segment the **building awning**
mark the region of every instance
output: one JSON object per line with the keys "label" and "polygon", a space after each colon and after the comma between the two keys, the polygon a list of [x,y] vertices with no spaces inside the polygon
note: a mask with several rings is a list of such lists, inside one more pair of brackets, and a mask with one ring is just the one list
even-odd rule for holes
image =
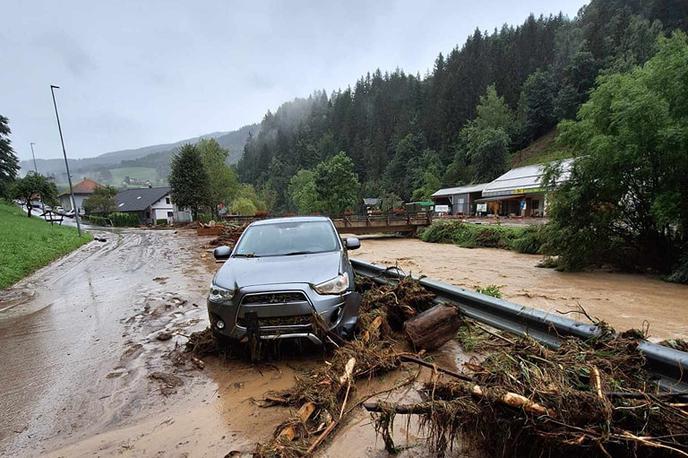
{"label": "building awning", "polygon": [[519,195],[511,195],[497,196],[478,199],[477,199],[473,202],[477,203],[482,203],[496,201],[508,200],[519,199],[525,197],[525,194],[521,194]]}

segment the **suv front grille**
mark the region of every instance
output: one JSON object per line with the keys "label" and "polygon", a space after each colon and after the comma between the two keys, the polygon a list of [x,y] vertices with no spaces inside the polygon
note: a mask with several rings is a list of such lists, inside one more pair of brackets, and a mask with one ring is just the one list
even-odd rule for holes
{"label": "suv front grille", "polygon": [[[312,315],[295,315],[297,316],[272,317],[258,318],[258,326],[261,327],[300,326],[311,324]],[[246,327],[248,322],[242,317],[240,317],[237,323],[239,326]]]}
{"label": "suv front grille", "polygon": [[264,304],[266,305],[271,304],[287,303],[298,302],[306,302],[308,300],[304,293],[298,292],[280,292],[276,293],[271,293],[251,294],[243,297],[241,305]]}

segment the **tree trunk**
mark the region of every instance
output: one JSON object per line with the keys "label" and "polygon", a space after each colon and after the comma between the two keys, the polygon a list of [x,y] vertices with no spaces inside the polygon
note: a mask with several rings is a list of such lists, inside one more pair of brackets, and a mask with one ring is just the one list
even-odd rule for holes
{"label": "tree trunk", "polygon": [[407,321],[404,326],[404,331],[407,337],[416,350],[431,350],[439,347],[451,339],[454,338],[461,324],[460,316],[458,308],[449,305],[439,304],[418,315]]}

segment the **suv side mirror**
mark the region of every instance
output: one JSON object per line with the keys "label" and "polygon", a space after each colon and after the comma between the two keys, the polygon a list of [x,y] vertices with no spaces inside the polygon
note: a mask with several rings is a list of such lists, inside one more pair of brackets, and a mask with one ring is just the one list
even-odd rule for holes
{"label": "suv side mirror", "polygon": [[354,237],[349,237],[345,239],[345,246],[347,250],[354,250],[360,248],[361,244],[359,239]]}
{"label": "suv side mirror", "polygon": [[225,260],[229,258],[231,254],[232,250],[229,246],[219,246],[213,250],[213,255],[216,260]]}

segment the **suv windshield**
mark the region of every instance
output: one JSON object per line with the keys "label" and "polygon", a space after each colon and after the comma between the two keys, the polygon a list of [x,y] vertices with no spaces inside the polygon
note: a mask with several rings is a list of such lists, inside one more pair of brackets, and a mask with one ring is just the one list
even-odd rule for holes
{"label": "suv windshield", "polygon": [[336,233],[329,222],[323,221],[312,221],[308,222],[290,222],[256,225],[247,229],[243,235],[232,256],[239,257],[281,256],[286,255],[306,254],[324,252],[337,250],[339,247]]}

